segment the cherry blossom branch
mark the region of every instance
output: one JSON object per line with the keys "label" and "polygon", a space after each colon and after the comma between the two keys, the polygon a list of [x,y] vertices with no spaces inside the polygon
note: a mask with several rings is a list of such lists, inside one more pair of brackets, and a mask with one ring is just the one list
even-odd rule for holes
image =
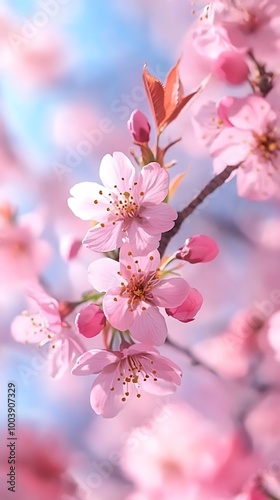
{"label": "cherry blossom branch", "polygon": [[183,353],[187,355],[190,361],[193,366],[200,366],[220,379],[221,378],[219,374],[213,369],[198,358],[196,356],[189,348],[185,347],[179,346],[172,341],[168,338],[167,338],[165,342],[165,344],[170,346]]}
{"label": "cherry blossom branch", "polygon": [[235,170],[239,167],[239,163],[238,165],[232,165],[228,166],[219,174],[214,177],[191,202],[190,204],[185,207],[182,211],[178,212],[178,217],[173,228],[167,232],[163,234],[159,248],[160,254],[162,257],[170,241],[178,232],[181,226],[185,219],[189,217],[192,213],[203,201],[226,181],[232,173]]}

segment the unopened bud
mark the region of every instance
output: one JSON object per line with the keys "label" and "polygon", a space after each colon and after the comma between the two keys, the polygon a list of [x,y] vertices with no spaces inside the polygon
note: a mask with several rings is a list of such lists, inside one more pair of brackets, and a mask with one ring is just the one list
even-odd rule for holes
{"label": "unopened bud", "polygon": [[79,332],[84,336],[88,338],[94,337],[100,333],[106,324],[106,319],[102,309],[95,304],[90,304],[83,309],[77,314],[76,318],[75,323]]}
{"label": "unopened bud", "polygon": [[132,113],[128,122],[128,127],[135,141],[142,144],[149,142],[150,136],[150,130],[151,128],[147,118],[140,110],[136,109]]}
{"label": "unopened bud", "polygon": [[184,323],[192,321],[200,309],[203,302],[203,298],[199,291],[192,287],[186,299],[182,303],[182,304],[174,308],[166,309],[166,313],[176,319]]}
{"label": "unopened bud", "polygon": [[187,261],[193,264],[195,263],[208,262],[213,260],[217,256],[219,249],[215,241],[209,237],[205,235],[196,235],[186,239],[184,246],[180,248],[176,254],[176,258],[182,260]]}

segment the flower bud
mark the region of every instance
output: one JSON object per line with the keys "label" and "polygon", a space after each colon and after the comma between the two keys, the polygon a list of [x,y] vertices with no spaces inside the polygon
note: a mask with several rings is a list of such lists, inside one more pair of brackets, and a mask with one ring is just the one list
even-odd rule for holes
{"label": "flower bud", "polygon": [[150,136],[150,130],[151,128],[147,118],[140,110],[136,109],[132,113],[127,123],[130,131],[133,137],[136,142],[144,144],[149,142]]}
{"label": "flower bud", "polygon": [[182,304],[174,308],[166,309],[166,313],[176,319],[184,323],[192,321],[200,309],[203,302],[203,298],[199,291],[195,288],[191,288],[191,289],[185,300],[182,303]]}
{"label": "flower bud", "polygon": [[223,51],[219,56],[213,63],[212,67],[212,71],[216,77],[230,84],[235,85],[241,84],[245,82],[248,76],[249,70],[248,66],[242,55],[236,52],[232,51]]}
{"label": "flower bud", "polygon": [[75,322],[77,328],[80,334],[88,338],[92,338],[99,334],[106,324],[106,319],[104,314],[101,308],[95,304],[90,304],[83,309],[77,314]]}
{"label": "flower bud", "polygon": [[180,248],[176,254],[176,258],[192,263],[192,264],[211,261],[218,255],[219,249],[215,241],[209,237],[205,235],[196,235],[186,239],[184,246]]}

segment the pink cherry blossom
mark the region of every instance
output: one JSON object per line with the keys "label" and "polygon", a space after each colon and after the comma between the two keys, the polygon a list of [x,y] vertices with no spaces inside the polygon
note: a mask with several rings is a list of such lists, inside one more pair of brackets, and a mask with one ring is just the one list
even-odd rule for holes
{"label": "pink cherry blossom", "polygon": [[194,288],[191,288],[189,293],[184,301],[178,306],[174,308],[167,308],[166,313],[176,319],[184,323],[192,321],[200,309],[203,302],[203,298],[199,291]]}
{"label": "pink cherry blossom", "polygon": [[90,304],[82,309],[78,314],[75,321],[78,331],[84,336],[88,338],[94,337],[100,333],[106,324],[106,319],[104,314],[102,310],[98,305],[94,304]]}
{"label": "pink cherry blossom", "polygon": [[278,311],[270,318],[268,326],[268,339],[269,343],[275,352],[276,357],[280,362],[280,312]]}
{"label": "pink cherry blossom", "polygon": [[103,252],[115,250],[127,242],[135,244],[139,254],[146,253],[156,248],[162,233],[172,228],[177,215],[174,209],[166,203],[162,203],[168,193],[169,181],[169,173],[157,163],[151,163],[143,167],[141,171],[137,171],[130,161],[123,153],[118,152],[111,155],[105,155],[100,165],[100,177],[105,186],[92,182],[83,182],[75,185],[70,192],[73,197],[68,200],[69,206],[76,216],[84,220],[91,220],[99,222],[88,231],[83,243],[93,251]]}
{"label": "pink cherry blossom", "polygon": [[234,46],[230,43],[225,29],[219,26],[209,24],[205,26],[198,25],[200,26],[194,31],[193,36],[193,43],[194,47],[198,54],[209,59],[212,61],[216,61],[223,52],[233,50]]}
{"label": "pink cherry blossom", "polygon": [[231,103],[227,109],[227,119],[231,122],[231,127],[227,127],[222,130],[211,145],[210,151],[213,158],[214,172],[219,173],[228,165],[234,165],[241,164],[237,171],[237,187],[239,195],[251,199],[261,200],[276,196],[279,192],[280,184],[280,148],[279,117],[266,100],[259,96],[250,95],[245,98],[231,98]]}
{"label": "pink cherry blossom", "polygon": [[106,292],[103,301],[104,312],[111,325],[121,331],[129,330],[135,340],[155,345],[163,344],[167,335],[167,329],[164,317],[159,311],[159,307],[175,307],[182,303],[189,292],[190,288],[187,282],[181,278],[160,279],[160,256],[157,250],[150,253],[145,256],[138,256],[131,245],[125,244],[120,251],[120,262],[105,258],[93,262],[89,267],[89,280],[95,289],[101,292]]}
{"label": "pink cherry blossom", "polygon": [[[82,500],[77,483],[71,473],[71,469],[74,462],[74,455],[73,451],[69,449],[61,439],[61,429],[55,433],[52,431],[46,431],[42,425],[39,432],[36,424],[26,428],[19,424],[18,435],[20,438],[20,444],[16,450],[16,473],[17,487],[12,497],[16,500],[63,500]],[[0,472],[2,477],[7,474],[7,456],[6,451],[3,446],[0,455]],[[2,500],[8,500],[10,496],[10,491],[7,495],[7,482],[1,481],[0,486],[0,495]]]}
{"label": "pink cherry blossom", "polygon": [[40,286],[35,284],[29,286],[26,291],[28,296],[36,306],[33,305],[34,313],[24,312],[13,320],[11,327],[11,334],[16,341],[28,344],[36,344],[41,347],[49,343],[49,356],[51,377],[60,378],[69,368],[72,364],[75,358],[85,350],[79,338],[71,329],[69,324],[61,317],[59,305],[57,300],[48,295]]}
{"label": "pink cherry blossom", "polygon": [[10,38],[9,42],[12,48],[8,63],[7,68],[14,78],[20,82],[22,87],[28,90],[32,90],[54,84],[60,80],[68,65],[67,58],[67,54],[65,50],[65,43],[58,34],[50,30],[40,30],[32,39],[33,43],[29,43],[28,39],[17,33],[10,34]]}
{"label": "pink cherry blossom", "polygon": [[279,48],[280,34],[279,28],[280,18],[280,6],[278,0],[249,0],[219,1],[213,2],[214,12],[212,19],[214,16],[214,24],[226,30],[227,35],[230,42],[235,47],[244,51],[252,50],[256,58],[262,62],[273,61],[277,61],[277,52]]}
{"label": "pink cherry blossom", "polygon": [[192,263],[192,264],[204,262],[209,262],[216,258],[217,254],[218,256],[219,249],[215,241],[211,238],[205,235],[195,235],[185,240],[184,246],[180,248],[176,254],[176,258]]}
{"label": "pink cherry blossom", "polygon": [[205,146],[210,146],[213,142],[215,138],[219,135],[224,128],[232,126],[230,122],[227,117],[227,109],[232,103],[232,99],[228,97],[223,97],[218,103],[210,102],[201,106],[197,113],[193,117],[193,124],[194,130],[198,140]]}
{"label": "pink cherry blossom", "polygon": [[37,280],[38,276],[43,271],[50,259],[51,255],[51,247],[47,242],[39,238],[43,225],[42,220],[38,214],[32,213],[16,218],[14,212],[13,207],[9,204],[2,203],[0,206],[0,272],[2,279],[10,285],[19,284],[26,280]]}
{"label": "pink cherry blossom", "polygon": [[77,359],[76,363],[72,371],[73,375],[82,375],[99,374],[96,378],[92,387],[90,400],[92,408],[97,414],[101,414],[105,417],[110,418],[118,414],[124,407],[124,405],[131,395],[131,389],[135,391],[136,398],[141,398],[141,390],[157,395],[166,395],[174,392],[181,382],[181,370],[177,365],[168,359],[160,355],[158,351],[149,345],[139,344],[130,345],[123,344],[120,351],[100,350],[92,350],[85,353]]}
{"label": "pink cherry blossom", "polygon": [[133,111],[128,122],[128,127],[132,135],[134,140],[139,143],[148,143],[150,138],[150,130],[151,128],[146,116],[140,111],[142,110],[135,109],[137,110]]}
{"label": "pink cherry blossom", "polygon": [[[163,406],[160,412],[148,426],[144,434],[147,439],[141,439],[141,427],[132,430],[125,443],[122,466],[127,477],[134,482],[135,486],[141,489],[145,494],[144,498],[157,500],[173,498],[180,500],[194,499],[196,500],[221,499],[232,498],[226,495],[220,497],[219,493],[224,480],[223,476],[228,462],[232,472],[233,455],[237,455],[236,444],[236,435],[231,431],[213,422],[200,412],[184,404]],[[136,441],[137,446],[129,446]],[[197,488],[200,495],[194,494]],[[240,463],[243,457],[239,456]],[[213,490],[213,496],[209,493]]]}

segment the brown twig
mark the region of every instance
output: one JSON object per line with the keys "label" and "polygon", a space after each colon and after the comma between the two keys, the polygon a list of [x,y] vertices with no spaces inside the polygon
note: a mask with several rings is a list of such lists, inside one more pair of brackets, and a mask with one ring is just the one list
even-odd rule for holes
{"label": "brown twig", "polygon": [[228,166],[219,174],[213,178],[191,202],[190,204],[185,207],[182,211],[178,212],[178,217],[173,228],[164,234],[163,234],[159,248],[160,254],[162,257],[171,239],[176,235],[185,219],[190,216],[195,209],[211,194],[218,188],[228,179],[232,172],[238,168],[239,164],[238,165]]}
{"label": "brown twig", "polygon": [[168,337],[164,343],[185,354],[186,354],[190,361],[193,366],[200,366],[220,379],[221,378],[219,374],[213,369],[209,366],[204,363],[203,361],[196,357],[196,356],[189,348],[185,347],[179,346],[171,341]]}

